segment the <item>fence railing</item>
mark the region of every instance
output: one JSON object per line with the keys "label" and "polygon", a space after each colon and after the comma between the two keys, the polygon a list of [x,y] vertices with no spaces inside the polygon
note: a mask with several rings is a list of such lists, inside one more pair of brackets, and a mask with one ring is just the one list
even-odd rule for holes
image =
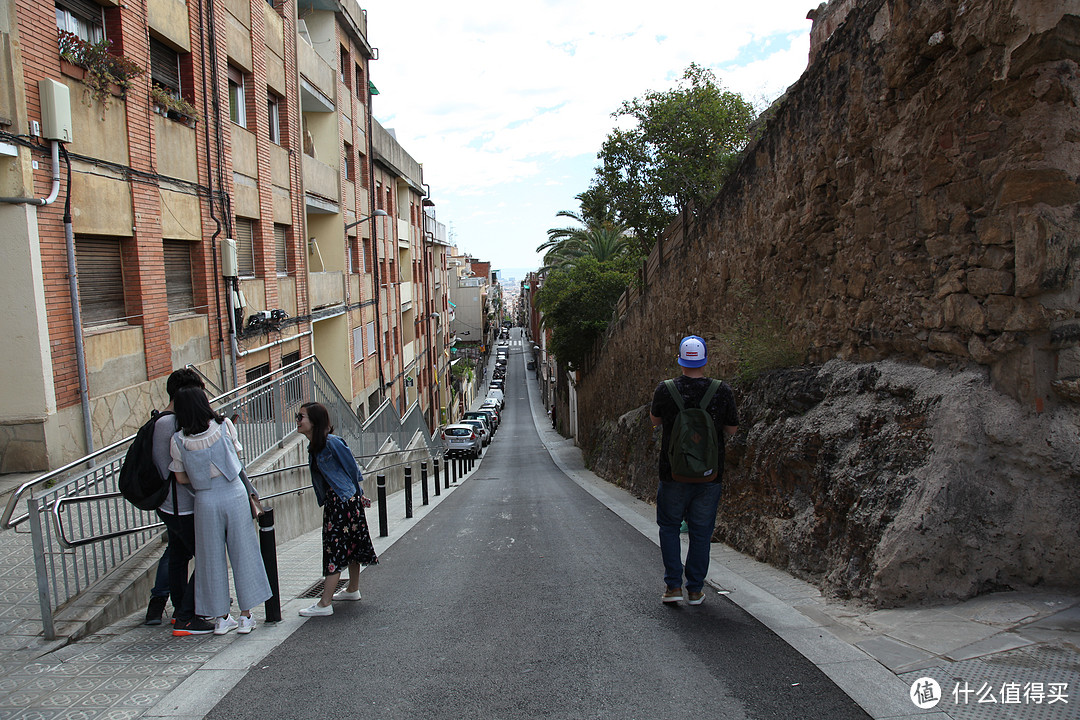
{"label": "fence railing", "polygon": [[[134,435],[23,484],[11,495],[0,519],[0,528],[31,533],[43,629],[46,640],[55,638],[54,614],[142,549],[162,531],[156,513],[139,510],[125,500],[117,489],[119,470]],[[326,405],[334,420],[335,431],[345,437],[365,468],[371,465],[380,454],[406,450],[420,431],[431,457],[439,452],[423,425],[423,417],[416,406],[402,421],[392,403],[386,401],[366,423],[362,423],[317,360],[311,356],[212,399],[215,409],[234,419],[249,467],[286,443],[295,432],[295,414],[303,403],[313,399]]]}

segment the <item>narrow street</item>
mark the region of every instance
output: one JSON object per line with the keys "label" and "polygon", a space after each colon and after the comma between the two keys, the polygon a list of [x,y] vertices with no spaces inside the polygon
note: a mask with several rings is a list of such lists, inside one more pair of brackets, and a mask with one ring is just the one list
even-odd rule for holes
{"label": "narrow street", "polygon": [[207,717],[214,718],[658,718],[692,716],[727,718],[864,718],[868,716],[811,663],[726,598],[711,591],[702,607],[661,605],[662,571],[658,547],[564,475],[541,444],[530,413],[526,382],[536,383],[532,372],[526,371],[519,329],[512,335],[503,421],[475,474],[361,575],[361,603],[336,602],[333,617],[310,619],[252,669]]}

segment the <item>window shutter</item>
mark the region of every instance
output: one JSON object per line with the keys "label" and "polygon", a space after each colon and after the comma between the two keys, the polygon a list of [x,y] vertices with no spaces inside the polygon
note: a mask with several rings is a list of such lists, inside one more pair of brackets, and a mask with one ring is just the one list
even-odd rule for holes
{"label": "window shutter", "polygon": [[181,87],[180,82],[179,57],[176,51],[151,37],[150,42],[151,64],[151,73],[152,81],[173,90],[179,95]]}
{"label": "window shutter", "polygon": [[253,230],[253,224],[251,220],[237,218],[235,222],[238,260],[238,273],[240,277],[255,277]]}
{"label": "window shutter", "polygon": [[286,228],[284,225],[274,224],[275,253],[276,269],[278,273],[284,274],[288,272],[287,261]]}
{"label": "window shutter", "polygon": [[121,320],[125,317],[124,290],[120,245],[120,240],[110,237],[80,237],[76,236],[76,262],[82,319],[85,324],[99,324]]}
{"label": "window shutter", "polygon": [[363,351],[363,336],[364,330],[363,326],[358,326],[352,330],[353,340],[353,362],[358,363],[363,360],[364,356]]}
{"label": "window shutter", "polygon": [[103,13],[102,6],[90,0],[56,0],[55,4],[68,10],[73,14],[91,22],[100,25],[103,19]]}
{"label": "window shutter", "polygon": [[367,323],[365,327],[367,354],[370,355],[375,353],[375,324],[373,321]]}
{"label": "window shutter", "polygon": [[167,304],[170,315],[185,313],[193,310],[195,305],[193,290],[189,242],[167,240],[163,242],[166,278]]}

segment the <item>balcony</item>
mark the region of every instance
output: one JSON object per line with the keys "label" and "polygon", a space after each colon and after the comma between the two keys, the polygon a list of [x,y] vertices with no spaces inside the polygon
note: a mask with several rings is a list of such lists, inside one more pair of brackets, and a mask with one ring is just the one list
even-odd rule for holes
{"label": "balcony", "polygon": [[308,290],[312,310],[327,307],[344,304],[344,273],[336,271],[328,271],[324,272],[309,272]]}
{"label": "balcony", "polygon": [[307,155],[302,155],[303,177],[305,192],[330,200],[336,203],[340,201],[339,184],[338,186],[339,175],[338,170],[318,160]]}
{"label": "balcony", "polygon": [[303,112],[333,112],[335,108],[335,93],[337,77],[335,70],[326,61],[321,58],[307,41],[301,38],[297,41],[297,57],[301,78],[301,107]]}
{"label": "balcony", "polygon": [[413,282],[402,282],[399,284],[400,298],[400,306],[403,313],[412,308],[413,295]]}

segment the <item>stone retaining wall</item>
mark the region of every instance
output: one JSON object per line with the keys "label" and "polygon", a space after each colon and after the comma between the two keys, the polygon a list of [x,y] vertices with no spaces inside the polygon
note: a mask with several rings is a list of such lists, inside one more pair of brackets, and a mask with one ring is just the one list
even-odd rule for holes
{"label": "stone retaining wall", "polygon": [[[1080,393],[1080,101],[1080,0],[864,0],[854,5],[829,38],[815,47],[815,61],[770,112],[761,134],[714,203],[696,221],[690,214],[673,224],[644,267],[641,285],[624,296],[608,334],[579,379],[580,442],[591,461],[620,477],[619,468],[643,463],[644,450],[604,448],[604,428],[646,402],[660,379],[679,373],[674,361],[678,339],[685,334],[703,335],[712,349],[711,373],[728,376],[735,370],[722,340],[739,318],[774,318],[784,340],[815,364],[837,359],[866,364],[889,359],[950,373],[973,373],[1037,422],[1040,413],[1075,419]],[[999,445],[997,436],[982,434],[975,442],[987,457],[1039,456],[1041,448]],[[913,594],[881,601],[902,602],[974,591],[930,584]],[[772,535],[788,549],[765,553],[781,564],[808,540],[786,531]],[[933,481],[948,486],[960,476],[941,464]],[[884,526],[860,539],[867,553],[882,536]],[[852,594],[875,592],[854,581],[840,584]],[[605,452],[624,454],[609,464]],[[763,523],[745,516],[746,528]],[[829,473],[828,458],[818,472]]]}

